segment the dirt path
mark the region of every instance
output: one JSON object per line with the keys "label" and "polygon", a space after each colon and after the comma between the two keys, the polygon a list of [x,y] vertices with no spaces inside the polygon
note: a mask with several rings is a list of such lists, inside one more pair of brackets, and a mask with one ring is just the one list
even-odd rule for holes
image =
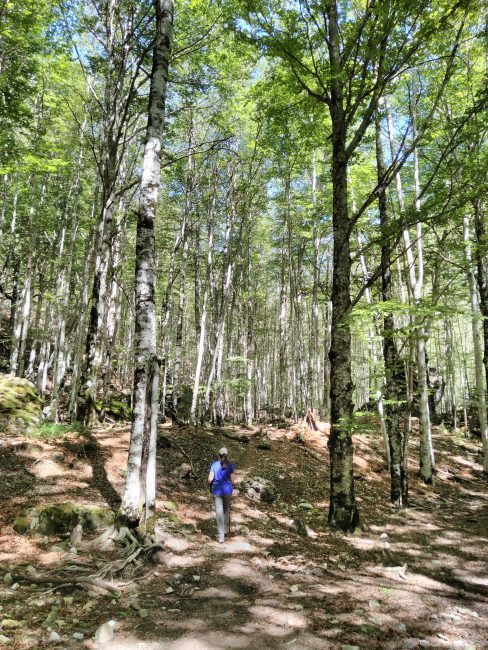
{"label": "dirt path", "polygon": [[[143,579],[124,586],[122,598],[115,600],[94,593],[78,592],[62,597],[31,586],[1,586],[2,613],[24,618],[26,626],[17,632],[1,631],[15,642],[8,647],[50,647],[47,627],[58,631],[62,648],[98,648],[91,638],[99,624],[115,620],[115,639],[100,647],[127,649],[211,650],[233,648],[340,648],[349,646],[376,649],[427,647],[477,649],[488,648],[488,577],[487,566],[488,518],[488,485],[480,470],[478,444],[440,433],[436,436],[439,470],[436,489],[424,487],[415,480],[415,462],[411,468],[411,509],[400,512],[388,504],[388,482],[381,455],[381,442],[375,435],[355,437],[357,490],[363,525],[362,533],[344,537],[326,529],[328,482],[324,439],[318,436],[306,442],[313,454],[291,440],[286,431],[267,429],[272,449],[260,449],[259,438],[246,443],[234,441],[217,432],[161,431],[158,493],[164,549],[158,555],[158,564],[143,570]],[[72,500],[115,505],[122,486],[127,439],[127,428],[99,430],[91,447],[73,438],[49,444],[9,446],[9,465],[8,517],[27,502]],[[259,475],[273,482],[279,497],[270,505],[251,501],[238,493],[234,499],[231,537],[222,545],[216,544],[211,500],[204,483],[213,453],[225,442],[242,478]],[[69,553],[35,538],[16,535],[4,520],[0,542],[0,561],[46,568],[74,562]],[[182,464],[187,462],[191,458],[198,478],[180,478]],[[309,529],[309,536],[298,535],[292,528],[296,517]],[[54,607],[60,624],[45,625],[46,618]],[[89,561],[82,547],[77,562]],[[84,640],[73,640],[73,633],[84,634]]]}

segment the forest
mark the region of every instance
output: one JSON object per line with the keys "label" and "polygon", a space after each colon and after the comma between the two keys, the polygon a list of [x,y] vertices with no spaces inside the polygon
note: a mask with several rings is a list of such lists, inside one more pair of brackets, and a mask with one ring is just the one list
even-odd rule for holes
{"label": "forest", "polygon": [[[0,645],[16,648],[212,649],[217,648],[484,648],[488,642],[488,231],[488,3],[483,0],[49,0],[0,0],[0,471]],[[219,527],[218,494],[207,475],[220,450],[222,472],[230,456],[234,489],[223,547],[214,541]]]}

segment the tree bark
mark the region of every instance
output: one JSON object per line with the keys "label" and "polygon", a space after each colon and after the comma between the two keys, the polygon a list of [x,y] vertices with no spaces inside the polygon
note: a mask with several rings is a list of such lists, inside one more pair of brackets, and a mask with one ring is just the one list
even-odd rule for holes
{"label": "tree bark", "polygon": [[172,46],[174,4],[173,0],[154,0],[156,20],[156,32],[150,88],[147,131],[144,152],[140,193],[140,202],[137,218],[135,291],[135,320],[136,326],[135,349],[135,368],[133,390],[133,420],[129,451],[127,476],[125,490],[120,510],[122,517],[132,525],[147,521],[155,509],[156,481],[156,437],[157,433],[159,361],[157,357],[156,324],[154,297],[155,269],[155,223],[159,188],[161,177],[160,155],[164,126],[165,106],[168,78],[168,72]]}
{"label": "tree bark", "polygon": [[329,50],[331,70],[331,84],[330,113],[332,125],[332,175],[333,197],[333,271],[331,301],[332,305],[332,324],[329,356],[330,366],[331,430],[328,444],[330,453],[330,494],[329,525],[344,531],[353,531],[359,523],[359,514],[355,499],[353,472],[352,418],[353,413],[351,363],[351,331],[348,319],[351,307],[350,288],[351,263],[350,258],[350,223],[347,198],[347,179],[346,124],[344,110],[343,83],[341,65],[340,36],[336,3],[330,3],[327,9],[329,24]]}

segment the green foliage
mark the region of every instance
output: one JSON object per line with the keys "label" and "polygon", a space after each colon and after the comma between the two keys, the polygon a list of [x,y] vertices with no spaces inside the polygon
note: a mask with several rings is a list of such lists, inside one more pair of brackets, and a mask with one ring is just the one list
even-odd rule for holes
{"label": "green foliage", "polygon": [[67,424],[61,424],[46,422],[39,424],[29,432],[30,436],[36,439],[48,441],[55,439],[63,438],[67,434],[81,432],[83,431],[83,425],[79,422],[75,422]]}

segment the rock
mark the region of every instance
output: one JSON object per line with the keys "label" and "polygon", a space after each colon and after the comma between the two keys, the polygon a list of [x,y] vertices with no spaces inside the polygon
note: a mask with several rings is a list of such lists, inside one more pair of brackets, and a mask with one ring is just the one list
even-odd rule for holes
{"label": "rock", "polygon": [[423,648],[430,648],[431,646],[430,642],[428,640],[424,639],[422,640],[420,640],[418,645]]}
{"label": "rock", "polygon": [[191,466],[186,463],[184,463],[179,467],[178,472],[178,476],[181,480],[182,479],[190,478],[192,474]]}
{"label": "rock", "polygon": [[305,523],[298,517],[294,517],[291,524],[290,528],[296,533],[303,536],[309,536],[309,530]]}
{"label": "rock", "polygon": [[342,645],[341,648],[341,650],[360,650],[359,646],[354,645]]}
{"label": "rock", "polygon": [[7,585],[9,585],[13,583],[13,578],[11,573],[9,572],[4,575],[3,582]]}
{"label": "rock", "polygon": [[22,516],[27,517],[30,522],[30,528],[39,534],[48,536],[53,535],[64,535],[70,533],[79,525],[85,531],[94,531],[101,527],[105,527],[113,523],[114,515],[112,511],[108,508],[97,506],[88,506],[76,504],[72,502],[64,502],[66,503],[51,504],[31,510],[27,515],[23,512]]}
{"label": "rock", "polygon": [[383,533],[380,535],[380,539],[383,540],[387,540],[389,537],[387,533]]}
{"label": "rock", "polygon": [[301,502],[298,504],[298,508],[300,508],[306,510],[313,510],[313,505],[307,502]]}
{"label": "rock", "polygon": [[372,599],[368,601],[369,608],[372,609],[378,609],[381,607],[380,603],[376,600]]}
{"label": "rock", "polygon": [[162,507],[167,510],[174,512],[178,510],[178,506],[175,502],[168,500],[166,500],[161,502]]}
{"label": "rock", "polygon": [[43,403],[34,384],[27,380],[9,375],[0,374],[0,415],[6,417],[10,420],[19,420],[23,423],[29,425],[35,424],[41,420]]}
{"label": "rock", "polygon": [[24,624],[20,621],[14,619],[6,618],[1,621],[0,626],[1,628],[6,629],[15,629],[22,628]]}
{"label": "rock", "polygon": [[370,636],[375,636],[381,633],[381,629],[376,625],[371,623],[364,623],[360,625],[360,626],[361,631],[365,634],[366,634]]}
{"label": "rock", "polygon": [[0,645],[6,645],[12,642],[12,640],[8,637],[4,635],[0,634]]}
{"label": "rock", "polygon": [[468,642],[469,643],[464,643],[462,646],[462,650],[476,650],[476,647],[472,644]]}
{"label": "rock", "polygon": [[83,640],[84,638],[84,634],[79,632],[75,632],[74,634],[73,632],[73,638],[76,640]]}
{"label": "rock", "polygon": [[361,616],[365,614],[365,611],[362,609],[358,608],[358,609],[353,610],[353,614],[358,615],[356,616]]}
{"label": "rock", "polygon": [[96,631],[95,634],[95,640],[97,643],[104,644],[109,642],[113,639],[114,635],[113,626],[110,622],[102,624]]}
{"label": "rock", "polygon": [[407,629],[405,625],[406,624],[400,623],[394,628],[397,632],[402,633],[406,633]]}
{"label": "rock", "polygon": [[412,650],[416,648],[418,644],[417,640],[413,639],[409,638],[411,639],[406,639],[403,644],[402,647],[403,650]]}
{"label": "rock", "polygon": [[173,593],[174,591],[173,587],[170,586],[165,589],[165,593],[168,594]]}
{"label": "rock", "polygon": [[462,614],[473,617],[479,618],[479,614],[475,611],[471,610],[467,608],[459,607],[457,607],[457,611]]}
{"label": "rock", "polygon": [[69,549],[69,551],[70,553],[76,555],[78,554],[78,549],[74,546]]}
{"label": "rock", "polygon": [[25,534],[29,531],[31,526],[31,520],[26,516],[19,515],[15,520],[13,524],[14,531],[20,534]]}
{"label": "rock", "polygon": [[266,437],[262,437],[264,438],[259,438],[256,443],[256,445],[257,449],[264,450],[268,451],[272,449],[272,445],[270,440]]}
{"label": "rock", "polygon": [[239,531],[242,535],[246,536],[250,534],[250,531],[248,527],[244,525],[243,525],[239,527]]}
{"label": "rock", "polygon": [[269,480],[256,476],[242,481],[239,486],[240,491],[248,498],[255,501],[262,501],[266,503],[272,503],[276,498],[276,491],[273,484]]}
{"label": "rock", "polygon": [[200,576],[195,574],[195,575],[192,576],[192,580],[195,582],[200,582],[201,577]]}
{"label": "rock", "polygon": [[138,612],[139,617],[142,618],[147,618],[149,615],[149,613],[147,609],[141,608]]}
{"label": "rock", "polygon": [[52,630],[49,636],[49,641],[52,642],[57,643],[61,641],[61,637],[60,636],[56,631]]}
{"label": "rock", "polygon": [[299,591],[299,587],[297,585],[293,585],[289,587],[290,592],[292,592],[294,593]]}

